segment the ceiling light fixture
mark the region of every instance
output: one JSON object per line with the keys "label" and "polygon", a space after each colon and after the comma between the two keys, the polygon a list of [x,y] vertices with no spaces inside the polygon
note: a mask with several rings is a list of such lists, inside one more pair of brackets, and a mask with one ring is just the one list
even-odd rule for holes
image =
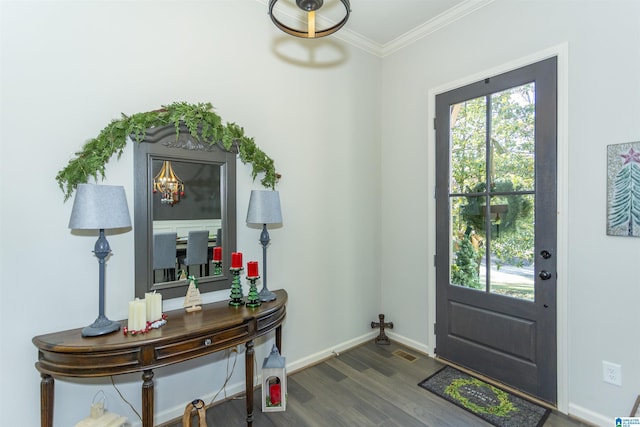
{"label": "ceiling light fixture", "polygon": [[290,27],[284,24],[273,15],[273,10],[278,0],[270,0],[269,5],[269,14],[273,22],[278,28],[286,33],[297,37],[306,38],[320,38],[334,33],[345,25],[351,12],[349,0],[339,0],[345,8],[345,15],[339,22],[329,28],[316,30],[316,19],[315,12],[323,6],[323,0],[296,0],[296,3],[299,8],[307,12],[307,31],[298,30]]}
{"label": "ceiling light fixture", "polygon": [[179,202],[182,196],[184,196],[184,183],[174,172],[170,161],[165,160],[160,171],[153,180],[153,193],[159,192],[161,195],[161,203],[169,204],[171,206]]}

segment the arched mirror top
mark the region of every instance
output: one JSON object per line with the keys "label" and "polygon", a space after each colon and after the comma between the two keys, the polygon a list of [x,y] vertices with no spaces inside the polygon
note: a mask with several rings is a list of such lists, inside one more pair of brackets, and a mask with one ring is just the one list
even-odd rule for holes
{"label": "arched mirror top", "polygon": [[228,288],[232,285],[229,269],[231,254],[236,249],[236,164],[237,150],[228,151],[220,144],[203,143],[192,136],[184,124],[177,131],[174,125],[150,128],[141,142],[134,145],[134,212],[136,296],[143,297],[146,292],[159,291],[165,299],[186,296],[188,281],[180,278],[181,270],[198,278],[198,285],[201,293]]}

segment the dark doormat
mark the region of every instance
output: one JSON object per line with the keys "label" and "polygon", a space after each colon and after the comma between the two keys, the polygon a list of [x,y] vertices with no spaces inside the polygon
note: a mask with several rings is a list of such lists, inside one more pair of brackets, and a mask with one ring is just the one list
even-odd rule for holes
{"label": "dark doormat", "polygon": [[516,396],[506,391],[464,373],[451,367],[447,366],[421,382],[418,385],[453,403],[492,424],[499,427],[539,427],[543,425],[550,412],[550,410]]}

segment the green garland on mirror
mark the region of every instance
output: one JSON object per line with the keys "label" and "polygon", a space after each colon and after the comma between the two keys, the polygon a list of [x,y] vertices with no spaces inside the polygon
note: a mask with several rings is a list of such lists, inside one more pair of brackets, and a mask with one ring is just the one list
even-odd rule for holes
{"label": "green garland on mirror", "polygon": [[229,151],[235,142],[238,147],[240,160],[244,163],[252,163],[252,176],[254,181],[260,172],[265,174],[261,181],[264,187],[274,189],[280,175],[276,173],[273,160],[257,147],[253,138],[245,136],[243,128],[234,123],[223,124],[221,118],[213,110],[213,106],[209,103],[190,104],[183,102],[176,102],[156,110],[134,114],[130,116],[122,114],[122,118],[111,121],[96,137],[86,142],[80,152],[76,153],[76,157],[69,162],[67,166],[58,172],[56,179],[65,196],[65,201],[69,199],[79,184],[88,182],[89,177],[105,179],[105,170],[107,162],[115,153],[119,159],[130,136],[137,144],[143,140],[148,129],[154,127],[174,125],[178,134],[181,122],[185,124],[192,136],[198,140],[212,145],[220,142]]}

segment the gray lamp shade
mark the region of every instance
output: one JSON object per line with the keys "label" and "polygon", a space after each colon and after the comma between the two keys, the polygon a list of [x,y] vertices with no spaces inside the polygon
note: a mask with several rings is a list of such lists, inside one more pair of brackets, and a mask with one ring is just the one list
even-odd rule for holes
{"label": "gray lamp shade", "polygon": [[265,190],[252,190],[251,192],[246,222],[250,224],[271,224],[282,223],[282,217],[279,194],[277,191]]}
{"label": "gray lamp shade", "polygon": [[122,186],[116,186],[85,184],[79,184],[77,188],[69,224],[69,229],[110,229],[131,227],[131,222],[124,187]]}

